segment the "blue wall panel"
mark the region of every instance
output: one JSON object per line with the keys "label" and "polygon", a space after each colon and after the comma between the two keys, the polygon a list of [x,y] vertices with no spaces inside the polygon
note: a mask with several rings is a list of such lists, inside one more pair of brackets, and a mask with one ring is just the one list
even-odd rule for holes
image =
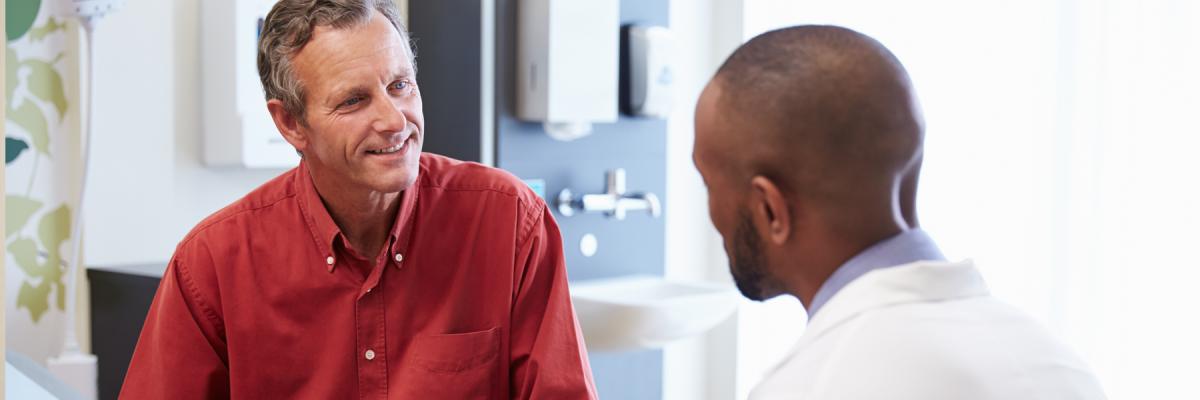
{"label": "blue wall panel", "polygon": [[[425,150],[476,162],[487,149],[479,144],[479,132],[484,123],[478,112],[482,81],[477,78],[480,65],[480,2],[495,1],[496,22],[495,63],[495,165],[526,179],[543,179],[550,205],[560,189],[567,188],[578,194],[604,192],[606,170],[625,168],[629,192],[653,192],[665,203],[666,175],[665,154],[667,121],[624,116],[616,123],[596,124],[592,135],[573,142],[558,142],[546,136],[540,123],[527,123],[515,119],[515,83],[517,0],[410,0],[410,25],[418,50],[419,79],[425,101],[427,133]],[[643,212],[631,213],[623,222],[592,214],[566,217],[554,213],[562,231],[569,277],[573,281],[637,274],[662,275],[664,266],[664,222]],[[662,398],[662,351],[649,350],[617,353],[593,352],[590,356],[600,396],[605,399],[637,400]],[[626,0],[621,2],[621,23],[667,26],[669,0]],[[578,244],[585,233],[598,237],[598,251],[593,257],[583,257]],[[613,35],[619,35],[619,27],[613,27]]]}
{"label": "blue wall panel", "polygon": [[[564,187],[576,193],[599,193],[605,190],[605,171],[619,167],[627,170],[627,190],[653,192],[665,203],[666,175],[666,120],[623,117],[616,123],[594,125],[594,131],[590,136],[571,142],[562,142],[551,139],[544,133],[541,124],[520,122],[515,117],[515,39],[516,14],[515,1],[498,1],[497,72],[497,165],[525,179],[545,179],[549,202]],[[635,274],[663,275],[664,265],[664,219],[653,219],[647,213],[637,212],[620,221],[593,214],[566,217],[555,214],[563,233],[569,276],[572,281]],[[662,352],[657,350],[615,353],[592,352],[590,357],[601,398],[630,400],[662,398]],[[642,24],[668,26],[668,0],[627,0],[620,3],[622,24]],[[578,249],[581,236],[591,233],[598,238],[598,253],[591,257],[584,257]],[[614,26],[614,35],[620,34]]]}

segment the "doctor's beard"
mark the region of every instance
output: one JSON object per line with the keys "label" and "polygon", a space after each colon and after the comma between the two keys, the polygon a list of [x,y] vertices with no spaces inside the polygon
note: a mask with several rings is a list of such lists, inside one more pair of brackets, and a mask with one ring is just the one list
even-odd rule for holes
{"label": "doctor's beard", "polygon": [[769,297],[764,290],[764,285],[769,284],[763,260],[761,239],[755,231],[750,215],[743,210],[739,215],[739,222],[733,234],[733,246],[729,255],[731,273],[739,290],[746,298],[757,301],[763,301]]}

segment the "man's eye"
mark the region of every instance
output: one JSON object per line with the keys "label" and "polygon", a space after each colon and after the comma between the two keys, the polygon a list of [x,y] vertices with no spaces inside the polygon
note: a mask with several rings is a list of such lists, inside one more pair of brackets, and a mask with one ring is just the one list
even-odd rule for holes
{"label": "man's eye", "polygon": [[392,89],[397,90],[402,90],[407,89],[409,85],[408,82],[404,81],[398,81],[392,84]]}
{"label": "man's eye", "polygon": [[354,106],[364,100],[363,99],[362,97],[354,97],[344,101],[341,105],[344,107]]}

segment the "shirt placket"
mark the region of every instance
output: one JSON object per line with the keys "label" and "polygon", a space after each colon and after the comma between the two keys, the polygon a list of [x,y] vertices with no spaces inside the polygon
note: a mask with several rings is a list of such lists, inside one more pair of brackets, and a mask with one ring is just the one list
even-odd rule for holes
{"label": "shirt placket", "polygon": [[377,264],[361,288],[356,303],[355,315],[357,338],[357,360],[360,399],[387,399],[387,359],[384,290],[379,283],[382,270]]}

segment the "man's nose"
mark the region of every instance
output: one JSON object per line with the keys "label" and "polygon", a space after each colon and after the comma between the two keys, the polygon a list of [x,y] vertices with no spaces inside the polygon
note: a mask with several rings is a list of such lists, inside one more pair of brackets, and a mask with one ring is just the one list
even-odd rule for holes
{"label": "man's nose", "polygon": [[386,101],[376,102],[376,117],[373,128],[378,132],[398,132],[404,130],[408,124],[408,120],[405,114],[405,106],[401,100],[385,97]]}

